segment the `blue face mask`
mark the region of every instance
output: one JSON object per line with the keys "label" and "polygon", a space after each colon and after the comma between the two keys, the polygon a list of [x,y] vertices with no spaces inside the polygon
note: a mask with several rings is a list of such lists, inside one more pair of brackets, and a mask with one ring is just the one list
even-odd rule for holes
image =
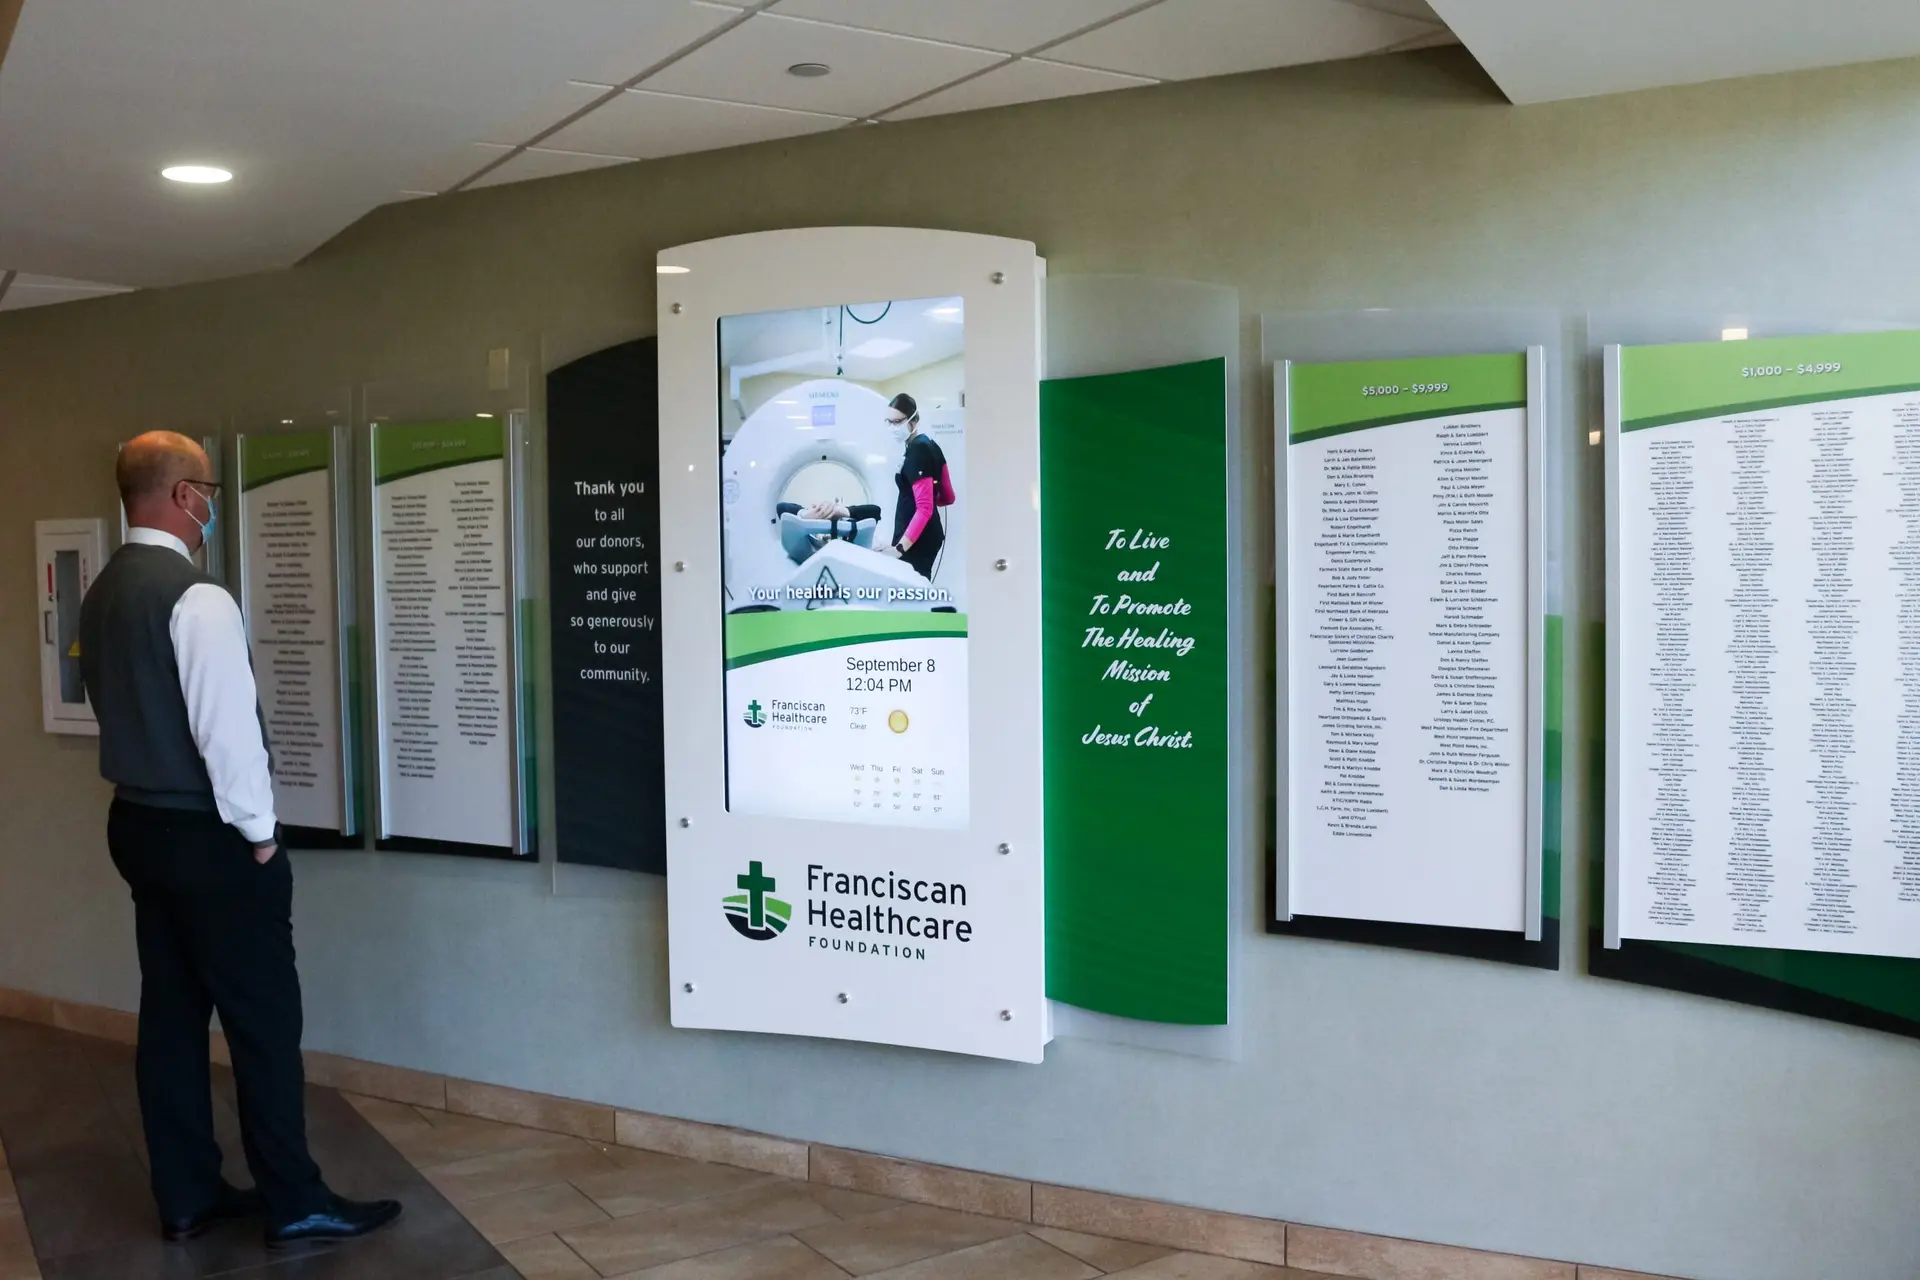
{"label": "blue face mask", "polygon": [[196,517],[192,517],[202,534],[202,547],[210,545],[216,531],[218,511],[211,499],[197,488],[192,491],[200,496],[208,508],[208,519],[203,523]]}

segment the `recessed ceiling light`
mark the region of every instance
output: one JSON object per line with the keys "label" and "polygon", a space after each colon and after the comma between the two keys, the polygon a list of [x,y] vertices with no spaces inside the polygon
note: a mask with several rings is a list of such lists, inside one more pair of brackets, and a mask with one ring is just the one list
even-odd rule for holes
{"label": "recessed ceiling light", "polygon": [[282,425],[293,425],[295,420],[293,419],[280,419]]}
{"label": "recessed ceiling light", "polygon": [[690,272],[690,268],[682,266],[661,264],[655,268],[658,275],[671,275],[686,274]]}
{"label": "recessed ceiling light", "polygon": [[1748,340],[1750,331],[1744,327],[1732,327],[1723,329],[1721,337],[1723,341],[1733,341]]}
{"label": "recessed ceiling light", "polygon": [[800,62],[789,66],[788,73],[793,76],[803,78],[818,78],[830,75],[831,69],[827,64],[816,62]]}
{"label": "recessed ceiling light", "polygon": [[230,171],[217,167],[198,165],[178,165],[164,168],[160,175],[171,181],[196,185],[212,185],[230,182],[234,176]]}
{"label": "recessed ceiling light", "polygon": [[482,419],[493,419],[495,414],[482,412],[476,414],[476,417]]}

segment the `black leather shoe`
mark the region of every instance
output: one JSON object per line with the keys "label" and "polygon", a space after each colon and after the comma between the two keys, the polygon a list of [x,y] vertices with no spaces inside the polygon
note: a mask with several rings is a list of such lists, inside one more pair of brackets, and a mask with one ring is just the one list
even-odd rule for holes
{"label": "black leather shoe", "polygon": [[265,1203],[257,1190],[241,1190],[223,1182],[220,1194],[214,1205],[197,1215],[183,1219],[162,1222],[162,1237],[168,1243],[183,1243],[197,1238],[219,1222],[262,1215]]}
{"label": "black leather shoe", "polygon": [[267,1248],[280,1249],[306,1243],[343,1240],[361,1237],[391,1224],[401,1217],[403,1206],[394,1200],[359,1202],[332,1195],[323,1210],[295,1222],[276,1227],[269,1227],[265,1234]]}

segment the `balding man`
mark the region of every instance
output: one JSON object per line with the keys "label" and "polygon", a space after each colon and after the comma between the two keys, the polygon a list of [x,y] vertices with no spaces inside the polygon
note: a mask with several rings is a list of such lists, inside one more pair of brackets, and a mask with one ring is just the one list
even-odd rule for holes
{"label": "balding man", "polygon": [[[167,1241],[188,1241],[224,1219],[264,1216],[267,1244],[276,1247],[363,1235],[399,1217],[398,1202],[356,1203],[332,1195],[309,1153],[305,1128],[301,999],[291,928],[292,867],[279,848],[267,748],[242,618],[233,597],[189,558],[214,535],[218,487],[202,447],[182,435],[152,431],[124,445],[115,473],[129,526],[125,542],[96,578],[82,605],[79,640],[82,673],[100,728],[100,772],[116,786],[107,829],[111,856],[132,891],[142,980],[136,1071],[153,1188]],[[208,1032],[216,1008],[232,1052],[245,1152],[256,1190],[241,1192],[224,1181],[213,1125]]]}

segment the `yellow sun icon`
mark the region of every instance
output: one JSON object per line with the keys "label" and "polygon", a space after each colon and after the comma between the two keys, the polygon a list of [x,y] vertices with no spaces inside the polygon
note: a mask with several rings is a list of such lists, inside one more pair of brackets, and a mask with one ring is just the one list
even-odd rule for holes
{"label": "yellow sun icon", "polygon": [[909,718],[906,712],[902,710],[894,710],[889,714],[888,721],[889,728],[896,734],[902,734],[906,732],[909,726]]}

